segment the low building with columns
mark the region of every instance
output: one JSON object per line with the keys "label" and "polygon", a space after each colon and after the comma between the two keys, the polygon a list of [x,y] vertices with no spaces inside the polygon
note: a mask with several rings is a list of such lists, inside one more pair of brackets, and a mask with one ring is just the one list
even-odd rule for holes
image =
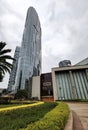
{"label": "low building with columns", "polygon": [[41,74],[41,76],[33,77],[32,80],[32,96],[34,99],[37,98],[40,100],[46,101],[61,100],[66,100],[83,99],[88,99],[88,65],[78,65],[80,66],[75,66],[63,67],[59,68],[61,67],[52,68],[52,72],[50,73]]}
{"label": "low building with columns", "polygon": [[52,78],[53,88],[53,92],[54,100],[62,100],[77,99],[88,99],[88,65],[81,65],[83,66],[79,65],[81,66],[76,66],[64,67],[60,68],[58,67],[56,68],[52,68]]}

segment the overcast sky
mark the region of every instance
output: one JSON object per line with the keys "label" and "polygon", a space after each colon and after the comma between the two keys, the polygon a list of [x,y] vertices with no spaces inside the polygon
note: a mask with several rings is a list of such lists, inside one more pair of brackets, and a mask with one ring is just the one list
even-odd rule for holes
{"label": "overcast sky", "polygon": [[[72,64],[72,65],[82,60],[87,57],[88,57],[88,0],[38,0],[0,0],[0,41],[3,41],[7,43],[7,48],[13,49],[12,50],[11,54],[13,57],[16,46],[20,46],[21,44],[22,37],[27,11],[27,9],[31,6],[33,6],[36,10],[38,14],[40,20],[42,31],[42,71],[43,73],[48,72],[50,72],[52,67],[57,67],[59,62],[66,59],[71,60]],[[0,87],[7,87],[8,80],[8,76],[7,74],[3,82],[4,83],[0,83]]]}

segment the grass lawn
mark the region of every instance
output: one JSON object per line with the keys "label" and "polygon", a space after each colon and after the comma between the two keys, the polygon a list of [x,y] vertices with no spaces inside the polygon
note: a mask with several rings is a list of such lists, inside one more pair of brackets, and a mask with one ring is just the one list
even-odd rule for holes
{"label": "grass lawn", "polygon": [[27,125],[39,120],[44,117],[45,114],[53,109],[56,105],[56,103],[45,103],[37,106],[29,107],[18,109],[13,110],[9,111],[6,111],[0,112],[0,129],[3,130],[19,130],[21,128],[27,127]]}
{"label": "grass lawn", "polygon": [[15,106],[19,106],[23,104],[9,104],[1,105],[0,103],[0,109],[3,108],[11,107]]}

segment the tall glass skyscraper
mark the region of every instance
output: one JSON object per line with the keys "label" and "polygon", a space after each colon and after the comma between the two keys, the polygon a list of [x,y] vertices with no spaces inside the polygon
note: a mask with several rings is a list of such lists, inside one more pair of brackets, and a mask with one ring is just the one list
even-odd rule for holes
{"label": "tall glass skyscraper", "polygon": [[13,61],[13,65],[10,75],[8,85],[8,90],[9,92],[13,90],[14,88],[15,81],[17,70],[18,62],[20,50],[20,47],[17,46],[15,50],[14,57],[15,60]]}
{"label": "tall glass skyscraper", "polygon": [[27,84],[27,81],[30,86],[29,80],[30,81],[31,76],[36,76],[40,75],[41,71],[41,29],[38,15],[37,14],[37,13],[33,7],[30,7],[27,12],[26,22],[25,23],[25,27],[24,29],[22,41],[20,54],[19,59],[18,67],[17,71],[16,80],[15,86],[16,90],[19,89],[25,89],[25,88]]}

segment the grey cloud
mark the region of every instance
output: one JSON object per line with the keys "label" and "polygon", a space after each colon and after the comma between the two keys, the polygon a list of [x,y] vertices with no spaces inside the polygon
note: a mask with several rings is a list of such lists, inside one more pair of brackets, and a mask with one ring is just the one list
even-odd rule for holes
{"label": "grey cloud", "polygon": [[19,18],[19,19],[23,19],[23,16],[19,13],[18,9],[16,12],[16,8],[13,9],[8,3],[8,1],[1,0],[0,3],[0,13],[1,17],[3,15],[5,15],[9,13]]}
{"label": "grey cloud", "polygon": [[[53,30],[53,31],[57,32],[62,28],[64,24],[68,24],[73,23],[75,24],[75,21],[79,20],[79,24],[80,22],[80,18],[84,17],[85,14],[88,10],[87,11],[88,4],[87,0],[86,3],[83,1],[77,1],[79,2],[75,1],[75,2],[67,0],[67,1],[62,0],[64,1],[60,2],[62,1],[58,2],[57,0],[55,4],[55,1],[51,2],[49,7],[48,8],[48,13],[46,14],[50,14],[46,17],[50,17],[46,20],[46,25],[50,26]],[[64,4],[61,4],[61,8],[59,4],[62,3]]]}
{"label": "grey cloud", "polygon": [[55,18],[55,14],[56,2],[55,1],[51,1],[51,4],[50,2],[47,8],[49,9],[47,9],[48,15],[47,13],[48,17],[48,20],[52,22]]}
{"label": "grey cloud", "polygon": [[[44,2],[40,0],[37,1],[35,0],[29,2],[29,0],[23,1],[25,0],[20,0],[16,2],[17,6],[18,7],[14,7],[12,4],[13,2],[11,1],[11,5],[8,1],[2,0],[0,0],[0,40],[3,40],[7,42],[9,47],[11,47],[14,53],[15,47],[16,45],[20,45],[22,37],[27,9],[30,4],[34,6],[38,13],[40,20],[42,28],[42,56],[43,72],[47,72],[52,70],[50,69],[53,67],[58,66],[58,62],[65,59],[68,59],[72,61],[72,65],[87,57],[88,55],[88,50],[87,52],[88,46],[88,0],[45,0]],[[10,17],[14,17],[14,21],[11,22],[10,20],[3,21],[3,17],[7,17],[9,13]]]}
{"label": "grey cloud", "polygon": [[83,16],[81,15],[84,15],[88,9],[88,0],[83,0],[85,1],[81,0],[76,1],[78,0],[71,0],[73,1],[67,0],[66,2],[67,6],[71,9],[74,16],[74,17],[78,19],[79,18]]}
{"label": "grey cloud", "polygon": [[[64,38],[62,39],[64,39],[69,43],[65,43],[65,42],[64,40],[64,44],[66,44],[72,45],[74,51],[74,48],[80,48],[80,53],[82,49],[81,46],[88,44],[87,43],[87,24],[88,22],[84,22],[88,20],[88,13],[87,15],[88,9],[87,10],[88,4],[87,0],[86,2],[80,1],[71,2],[70,0],[69,0],[65,1],[62,2],[65,3],[65,8],[60,10],[59,9],[59,2],[56,3],[58,4],[53,4],[53,1],[50,5],[50,8],[48,8],[48,11],[51,12],[52,15],[50,16],[49,14],[48,18],[49,17],[46,21],[46,26],[48,29],[50,33],[49,32],[49,36],[47,31],[45,36],[45,38],[47,34],[47,36],[46,41],[50,41],[51,38],[51,44],[53,44],[52,42],[54,37],[55,39],[56,37],[59,44],[60,40],[60,36]],[[65,32],[67,27],[68,31],[69,29],[69,36],[68,34],[64,34],[64,30]],[[63,26],[66,26],[66,28],[63,29]],[[57,10],[58,7],[58,13],[56,12]],[[59,37],[57,38],[57,34]],[[64,51],[63,54],[64,55],[65,55]],[[75,49],[76,51],[78,50],[76,49]],[[76,3],[76,7],[75,5]],[[52,34],[51,32],[52,30]],[[66,36],[66,40],[65,38]],[[72,55],[71,53],[70,55]]]}
{"label": "grey cloud", "polygon": [[[13,48],[12,51],[13,52],[14,52],[16,45],[20,45],[21,40],[22,36],[24,23],[21,21],[24,21],[23,16],[21,18],[21,14],[17,11],[16,12],[16,8],[12,8],[8,3],[8,1],[6,1],[2,0],[1,2],[0,0],[0,17],[1,15],[0,20],[0,41],[4,41],[9,44],[7,45],[9,48]],[[11,20],[11,16],[13,20],[12,22]]]}

